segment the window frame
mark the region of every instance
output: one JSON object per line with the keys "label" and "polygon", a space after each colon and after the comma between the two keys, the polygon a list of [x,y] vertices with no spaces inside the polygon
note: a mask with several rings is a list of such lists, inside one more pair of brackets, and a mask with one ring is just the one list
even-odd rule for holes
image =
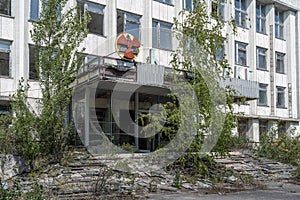
{"label": "window frame", "polygon": [[[275,58],[276,64],[275,62],[276,69],[276,73],[283,74],[285,74],[285,55],[284,53],[276,52],[275,53]],[[280,61],[280,66],[278,66],[278,61]]]}
{"label": "window frame", "polygon": [[[141,16],[139,15],[134,14],[121,10],[117,10],[117,33],[118,35],[124,32],[126,32],[132,35],[138,39],[140,42],[141,36],[141,30],[140,32],[141,24]],[[134,29],[126,30],[126,25],[128,24],[133,24],[138,25],[138,36],[129,31],[131,30],[136,30]],[[118,16],[120,16],[122,15],[123,22],[122,23],[122,31],[119,31],[118,28],[119,27],[118,22]],[[133,20],[135,18],[138,20]],[[130,19],[131,17],[131,21]]]}
{"label": "window frame", "polygon": [[[88,29],[90,34],[93,34],[101,36],[105,36],[105,28],[104,23],[105,19],[105,5],[104,5],[97,3],[84,0],[77,0],[77,4],[78,6],[79,4],[81,13],[89,12],[89,14],[91,17],[91,19],[87,26]],[[98,24],[98,26],[100,22],[100,30],[93,30],[88,27],[93,23]],[[101,21],[99,22],[92,22],[93,20],[93,15],[96,15],[101,18]],[[93,6],[95,10],[96,6],[98,10],[99,11],[93,11]],[[89,4],[90,6],[92,8],[89,8]]]}
{"label": "window frame", "polygon": [[274,18],[275,24],[274,29],[275,27],[275,38],[284,40],[284,12],[275,9],[275,14]]}
{"label": "window frame", "polygon": [[[2,71],[5,71],[0,69],[0,77],[12,77],[12,63],[11,65],[12,60],[11,55],[12,57],[11,53],[12,43],[11,41],[1,40],[0,41],[0,53],[8,54],[8,66],[5,66],[9,68],[4,70],[8,72],[9,73],[2,74]],[[0,67],[2,67],[1,65]]]}
{"label": "window frame", "polygon": [[217,19],[224,20],[225,18],[225,8],[226,0],[211,0],[211,16],[216,19],[217,16],[219,18]]}
{"label": "window frame", "polygon": [[[258,47],[256,49],[256,68],[260,70],[264,70],[267,71],[267,52],[268,50],[266,48]],[[264,66],[261,66],[259,57],[262,56],[264,57]],[[262,51],[264,52],[261,52]]]}
{"label": "window frame", "polygon": [[[0,15],[5,16],[12,16],[12,0],[5,0],[8,1],[6,7],[6,9],[5,8],[1,9],[3,8],[0,8]],[[7,10],[7,13],[4,13],[5,9],[6,11]]]}
{"label": "window frame", "polygon": [[219,47],[217,47],[216,52],[216,60],[220,61],[224,58],[226,54],[225,53],[226,49],[225,48],[225,38],[222,43],[221,43]]}
{"label": "window frame", "polygon": [[[173,46],[172,31],[173,24],[171,23],[166,22],[154,19],[152,21],[152,47],[154,48],[171,51],[173,50]],[[162,45],[162,41],[164,40],[161,40],[162,30],[166,30],[167,29],[169,31],[168,36],[170,36],[169,40],[169,44],[170,46],[165,45],[167,46]],[[162,25],[166,27],[161,27]],[[156,26],[153,24],[157,24]],[[154,37],[155,35],[155,39]]]}
{"label": "window frame", "polygon": [[[285,91],[286,87],[276,86],[276,107],[279,108],[286,108],[285,103]],[[281,102],[281,104],[278,103]]]}
{"label": "window frame", "polygon": [[[259,84],[259,97],[257,101],[257,105],[260,106],[267,106],[268,104],[268,95],[267,97],[268,91],[268,84],[260,83]],[[262,94],[265,96],[261,97],[261,95]]]}
{"label": "window frame", "polygon": [[[38,76],[38,72],[36,68],[37,68],[36,63],[37,65],[37,61],[36,59],[38,58],[37,51],[36,47],[34,45],[30,44],[28,45],[29,59],[29,72],[28,76],[29,80],[33,80],[35,81],[39,79]],[[30,75],[33,74],[35,75]],[[34,52],[31,52],[32,51]]]}
{"label": "window frame", "polygon": [[[235,0],[235,22],[236,26],[243,28],[247,28],[248,27],[247,22],[247,15],[248,17],[247,9],[246,0],[239,0]],[[237,8],[237,1],[238,1],[239,6]],[[243,17],[244,15],[244,19]]]}
{"label": "window frame", "polygon": [[[39,17],[40,5],[40,0],[30,0],[30,7],[29,16],[29,20],[34,21],[34,22],[38,21]],[[35,11],[37,12],[34,12]]]}
{"label": "window frame", "polygon": [[[259,33],[266,34],[266,6],[263,4],[259,3],[257,4],[256,5],[256,32]],[[259,9],[259,14],[258,12]]]}
{"label": "window frame", "polygon": [[[247,48],[248,44],[236,41],[235,44],[235,63],[236,65],[247,66]],[[245,63],[241,63],[240,60],[240,52],[245,52]]]}
{"label": "window frame", "polygon": [[167,5],[174,6],[174,0],[153,0]]}

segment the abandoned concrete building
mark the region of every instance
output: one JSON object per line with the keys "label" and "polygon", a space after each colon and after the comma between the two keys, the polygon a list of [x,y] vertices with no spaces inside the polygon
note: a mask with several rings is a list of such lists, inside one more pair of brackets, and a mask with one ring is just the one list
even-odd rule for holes
{"label": "abandoned concrete building", "polygon": [[[89,34],[82,44],[85,49],[85,64],[80,71],[78,83],[97,84],[93,92],[88,89],[79,90],[78,97],[82,99],[84,112],[89,114],[91,98],[94,102],[96,118],[85,117],[82,121],[85,131],[89,132],[91,122],[96,120],[107,135],[114,135],[114,142],[132,144],[142,151],[153,151],[162,141],[157,137],[150,145],[145,139],[137,137],[136,127],[127,120],[121,121],[129,126],[127,130],[133,135],[125,134],[117,125],[111,113],[114,105],[122,102],[111,102],[111,94],[115,84],[121,82],[129,87],[139,85],[139,89],[131,97],[129,105],[130,118],[135,119],[141,113],[155,112],[155,105],[167,101],[165,83],[172,52],[176,45],[176,41],[172,36],[172,26],[173,20],[182,9],[193,10],[193,0],[68,0],[68,6],[74,6],[79,4],[84,12],[89,12],[91,20],[88,26]],[[238,126],[234,132],[241,135],[245,135],[255,142],[259,142],[260,135],[279,123],[280,130],[289,133],[293,131],[299,133],[300,103],[300,65],[300,2],[291,0],[223,0],[217,5],[215,0],[207,0],[208,12],[216,12],[225,20],[229,21],[233,15],[237,26],[237,35],[229,34],[228,40],[219,54],[225,54],[232,69],[231,82],[228,78],[227,84],[238,91],[237,97],[244,96],[248,102],[244,105],[236,106],[236,112],[244,112],[244,117],[239,120]],[[0,115],[10,110],[9,96],[15,92],[20,78],[27,80],[30,86],[29,97],[33,99],[41,97],[34,67],[34,46],[30,34],[33,23],[38,20],[41,7],[40,0],[0,0]],[[126,38],[125,31],[135,38],[139,45],[139,54],[135,59],[135,63],[122,61],[115,50],[117,38],[120,34]],[[84,145],[89,145],[89,139],[86,135]],[[119,110],[118,117],[123,118],[123,111]],[[132,44],[132,52],[135,53],[134,44]],[[136,55],[127,55],[132,58]]]}

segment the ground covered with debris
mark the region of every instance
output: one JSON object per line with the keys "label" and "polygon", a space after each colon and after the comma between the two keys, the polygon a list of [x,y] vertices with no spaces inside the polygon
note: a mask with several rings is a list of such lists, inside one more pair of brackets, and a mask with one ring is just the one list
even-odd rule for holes
{"label": "ground covered with debris", "polygon": [[51,199],[143,199],[155,194],[179,193],[194,192],[204,194],[222,194],[247,190],[258,190],[276,187],[286,184],[292,184],[300,187],[300,182],[294,175],[296,168],[290,165],[284,164],[267,159],[255,157],[250,151],[242,151],[231,152],[228,158],[217,157],[209,170],[211,175],[210,177],[203,177],[187,167],[182,169],[175,164],[171,167],[150,172],[132,171],[131,173],[114,170],[107,168],[103,163],[103,159],[98,157],[94,157],[83,151],[75,151],[65,164],[54,164],[49,166],[40,173],[25,173],[21,176],[17,176],[5,182],[9,188],[13,179],[19,179],[21,187],[25,190],[30,191],[36,183],[43,185],[45,197]]}

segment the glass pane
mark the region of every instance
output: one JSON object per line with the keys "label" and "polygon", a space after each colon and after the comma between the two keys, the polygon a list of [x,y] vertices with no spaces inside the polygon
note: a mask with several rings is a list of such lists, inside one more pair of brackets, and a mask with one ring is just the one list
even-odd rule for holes
{"label": "glass pane", "polygon": [[224,5],[220,4],[218,7],[218,18],[219,16],[222,20],[224,17]]}
{"label": "glass pane", "polygon": [[235,8],[239,9],[240,7],[241,9],[240,1],[242,0],[235,0]]}
{"label": "glass pane", "polygon": [[10,9],[11,4],[11,0],[1,0],[0,3],[0,14],[9,15],[11,15],[11,7]]}
{"label": "glass pane", "polygon": [[91,12],[90,11],[91,20],[88,24],[88,26],[87,26],[91,34],[92,33],[103,35],[103,15]]}
{"label": "glass pane", "polygon": [[139,24],[128,22],[127,22],[125,27],[125,31],[128,33],[129,33],[135,37],[139,40],[140,40],[139,28]]}
{"label": "glass pane", "polygon": [[246,52],[244,51],[239,51],[238,56],[238,64],[245,65],[246,65]]}
{"label": "glass pane", "polygon": [[266,66],[266,61],[264,60],[266,60],[265,57],[266,56],[260,55],[259,56],[259,68],[264,68],[265,70]]}
{"label": "glass pane", "polygon": [[0,75],[5,76],[9,76],[9,59],[10,55],[9,57],[10,54],[9,53],[1,52],[0,53]]}
{"label": "glass pane", "polygon": [[239,11],[235,11],[235,19],[236,25],[241,25],[240,21],[239,18],[240,20],[239,14],[240,16],[240,12]]}
{"label": "glass pane", "polygon": [[140,21],[140,17],[136,15],[126,13],[126,21],[129,21],[139,23]]}
{"label": "glass pane", "polygon": [[261,6],[261,15],[262,17],[266,17],[265,6]]}
{"label": "glass pane", "polygon": [[246,26],[247,14],[245,13],[241,13],[241,25],[245,27]]}
{"label": "glass pane", "polygon": [[261,12],[260,5],[256,5],[256,15],[259,16],[261,15]]}
{"label": "glass pane", "polygon": [[117,18],[117,32],[118,34],[124,32],[124,14],[119,12],[118,11]]}
{"label": "glass pane", "polygon": [[1,41],[0,42],[0,52],[2,50],[6,51],[10,50],[10,48],[11,42]]}
{"label": "glass pane", "polygon": [[218,48],[216,52],[216,56],[217,60],[221,60],[224,55],[224,47],[223,46],[219,48]]}
{"label": "glass pane", "polygon": [[277,11],[275,11],[275,22],[279,22],[279,12]]}
{"label": "glass pane", "polygon": [[39,16],[39,0],[31,0],[30,5],[30,19],[36,21],[37,21]]}
{"label": "glass pane", "polygon": [[266,91],[264,90],[260,90],[259,93],[259,104],[261,105],[265,105],[266,103]]}
{"label": "glass pane", "polygon": [[88,11],[99,14],[104,14],[103,12],[104,6],[97,4],[92,3],[90,2],[86,2],[87,8]]}
{"label": "glass pane", "polygon": [[36,48],[34,46],[30,45],[29,48],[29,79],[33,79],[36,80],[38,79],[36,67]]}
{"label": "glass pane", "polygon": [[157,27],[157,23],[155,22],[153,22],[152,35],[152,46],[156,48],[158,48],[158,38],[157,35],[158,34],[157,30],[158,32]]}
{"label": "glass pane", "polygon": [[266,33],[266,27],[265,29],[266,25],[265,24],[265,20],[262,20],[261,18],[261,25],[260,30],[262,33]]}
{"label": "glass pane", "polygon": [[279,26],[277,25],[275,25],[275,37],[279,38],[277,37],[279,37]]}
{"label": "glass pane", "polygon": [[185,6],[186,10],[190,11],[192,8],[192,0],[185,0],[185,4],[186,3],[185,5],[186,7]]}
{"label": "glass pane", "polygon": [[246,11],[246,1],[244,0],[240,0],[241,2],[241,9],[245,11]]}
{"label": "glass pane", "polygon": [[281,26],[279,26],[279,38],[283,38],[283,27]]}
{"label": "glass pane", "polygon": [[256,18],[256,30],[257,32],[261,32],[261,31],[260,28],[261,30],[260,25],[260,19],[258,18]]}
{"label": "glass pane", "polygon": [[171,44],[171,31],[170,29],[166,29],[161,27],[160,32],[160,47],[164,49],[171,49],[172,45]]}

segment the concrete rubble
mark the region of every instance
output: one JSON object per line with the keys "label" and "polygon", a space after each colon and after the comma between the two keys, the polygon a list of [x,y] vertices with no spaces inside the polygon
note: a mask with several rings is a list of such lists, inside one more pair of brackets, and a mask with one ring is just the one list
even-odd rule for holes
{"label": "concrete rubble", "polygon": [[[272,161],[268,159],[258,158],[249,153],[232,152],[230,158],[220,158],[214,159],[221,170],[230,171],[230,173],[224,173],[220,181],[215,183],[208,179],[198,178],[192,182],[182,179],[180,185],[176,181],[176,174],[171,171],[160,169],[152,173],[139,171],[128,173],[115,170],[109,170],[103,164],[103,160],[96,158],[81,151],[74,153],[73,158],[64,166],[57,164],[47,168],[39,177],[37,181],[44,186],[45,191],[49,197],[55,197],[59,199],[88,199],[102,197],[105,195],[111,195],[118,197],[143,196],[150,192],[205,191],[211,193],[216,193],[230,191],[236,191],[261,187],[265,182],[276,183],[290,180],[295,169],[293,166]],[[26,190],[31,190],[35,180],[31,177],[27,175],[22,177],[21,186]],[[10,169],[4,168],[4,170],[9,170],[4,173],[2,167],[1,175],[5,174],[16,175]],[[255,182],[257,184],[249,184],[245,181],[245,177],[251,179],[251,183]],[[6,183],[11,183],[9,178]]]}

